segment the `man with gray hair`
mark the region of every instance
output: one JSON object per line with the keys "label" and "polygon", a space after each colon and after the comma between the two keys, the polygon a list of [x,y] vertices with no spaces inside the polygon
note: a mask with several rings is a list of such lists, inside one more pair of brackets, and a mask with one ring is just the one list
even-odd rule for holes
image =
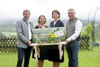
{"label": "man with gray hair", "polygon": [[68,67],[78,67],[78,54],[80,46],[80,37],[82,25],[81,21],[75,17],[75,10],[72,8],[71,7],[68,11],[68,15],[69,19],[66,23],[66,27],[65,25],[66,29],[66,42],[65,40],[66,44],[66,48],[69,60],[69,62]]}
{"label": "man with gray hair", "polygon": [[23,17],[25,18],[21,19],[23,20],[17,21],[16,25],[17,39],[17,44],[18,52],[18,56],[17,67],[22,67],[22,66],[23,56],[24,58],[24,67],[28,67],[29,63],[30,56],[32,47],[30,46],[32,39],[32,31],[33,25],[30,21],[29,23],[30,11],[26,9],[23,11]]}

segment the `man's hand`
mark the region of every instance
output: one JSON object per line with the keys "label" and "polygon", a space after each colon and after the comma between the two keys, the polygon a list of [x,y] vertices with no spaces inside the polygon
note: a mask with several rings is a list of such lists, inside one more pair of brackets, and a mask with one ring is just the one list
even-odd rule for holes
{"label": "man's hand", "polygon": [[67,40],[65,42],[67,45],[69,41]]}
{"label": "man's hand", "polygon": [[31,41],[28,41],[28,45],[32,44],[31,43]]}

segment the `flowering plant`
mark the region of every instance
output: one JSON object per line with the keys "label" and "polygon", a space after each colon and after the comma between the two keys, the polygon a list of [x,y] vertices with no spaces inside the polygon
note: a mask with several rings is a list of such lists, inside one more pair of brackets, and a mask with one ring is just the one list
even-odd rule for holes
{"label": "flowering plant", "polygon": [[62,41],[60,40],[56,39],[56,34],[49,33],[48,42],[49,43],[60,43]]}
{"label": "flowering plant", "polygon": [[62,41],[59,39],[57,39],[56,34],[49,33],[48,38],[45,42],[41,42],[38,38],[36,42],[36,43],[41,44],[54,43],[60,43]]}

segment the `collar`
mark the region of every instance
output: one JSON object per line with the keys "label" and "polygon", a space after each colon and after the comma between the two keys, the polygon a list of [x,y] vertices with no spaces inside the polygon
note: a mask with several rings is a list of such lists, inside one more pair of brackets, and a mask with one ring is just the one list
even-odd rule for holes
{"label": "collar", "polygon": [[[24,17],[23,19],[24,21],[28,23],[28,22]],[[30,23],[30,22],[29,21],[29,23]]]}
{"label": "collar", "polygon": [[57,21],[58,22],[60,19],[57,20]]}
{"label": "collar", "polygon": [[69,21],[71,21],[78,18],[74,17],[73,19],[69,19]]}

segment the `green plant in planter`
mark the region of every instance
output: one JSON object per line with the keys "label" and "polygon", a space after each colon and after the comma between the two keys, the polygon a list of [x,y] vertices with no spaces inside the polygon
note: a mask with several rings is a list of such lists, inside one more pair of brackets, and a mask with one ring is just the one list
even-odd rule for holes
{"label": "green plant in planter", "polygon": [[49,35],[47,43],[60,43],[61,41],[62,40],[56,39],[56,34],[49,33]]}
{"label": "green plant in planter", "polygon": [[36,43],[40,44],[53,43],[60,43],[62,41],[60,39],[56,39],[56,34],[49,33],[48,38],[48,40],[44,42],[40,41],[40,39],[38,39],[37,38]]}
{"label": "green plant in planter", "polygon": [[36,43],[41,43],[40,39],[37,39]]}

